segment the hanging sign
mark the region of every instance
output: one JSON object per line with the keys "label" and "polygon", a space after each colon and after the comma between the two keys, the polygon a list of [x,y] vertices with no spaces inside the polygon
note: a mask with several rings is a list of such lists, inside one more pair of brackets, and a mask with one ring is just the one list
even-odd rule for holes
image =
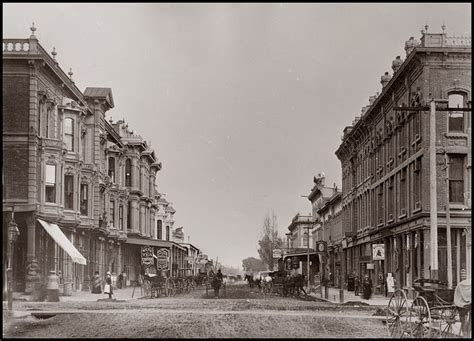
{"label": "hanging sign", "polygon": [[281,258],[282,256],[282,250],[280,249],[274,249],[273,252],[273,258]]}
{"label": "hanging sign", "polygon": [[152,265],[154,264],[153,259],[153,250],[151,246],[143,246],[141,249],[141,256],[142,264],[145,265]]}
{"label": "hanging sign", "polygon": [[372,259],[375,260],[384,260],[384,244],[372,244]]}
{"label": "hanging sign", "polygon": [[156,254],[157,260],[157,268],[160,270],[165,270],[163,271],[169,270],[169,250],[165,248],[162,248],[157,251],[157,256]]}

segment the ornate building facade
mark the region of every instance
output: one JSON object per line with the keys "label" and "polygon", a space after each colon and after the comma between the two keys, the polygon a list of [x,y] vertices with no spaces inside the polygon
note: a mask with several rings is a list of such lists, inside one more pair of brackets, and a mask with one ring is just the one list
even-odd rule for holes
{"label": "ornate building facade", "polygon": [[[139,136],[130,132],[123,120],[116,123],[106,121],[104,114],[115,106],[110,88],[88,88],[82,93],[74,83],[72,69],[67,76],[58,64],[55,50],[50,54],[40,45],[35,35],[36,28],[32,27],[30,39],[3,39],[3,186],[3,216],[4,250],[6,250],[6,235],[10,220],[16,221],[20,232],[13,254],[13,274],[16,291],[32,292],[33,282],[39,278],[45,281],[50,270],[59,274],[61,284],[75,290],[88,290],[90,278],[96,270],[103,276],[107,270],[118,274],[125,269],[131,281],[142,271],[140,247],[158,242],[157,217],[165,217],[166,225],[171,229],[173,224],[172,216],[175,212],[171,206],[162,207],[160,195],[156,189],[156,174],[162,167],[150,145]],[[173,249],[169,262],[183,269],[187,248],[169,241],[155,246]]]}
{"label": "ornate building facade", "polygon": [[[446,283],[448,271],[452,271],[455,283],[460,281],[462,272],[470,270],[471,161],[471,116],[469,111],[443,111],[438,108],[465,108],[471,106],[471,47],[470,38],[449,37],[444,33],[435,34],[424,32],[420,43],[412,37],[405,43],[406,57],[404,61],[398,56],[393,62],[393,77],[387,72],[381,77],[382,93],[370,97],[368,106],[362,108],[362,117],[356,117],[352,125],[345,128],[341,144],[336,153],[342,167],[342,217],[344,229],[348,229],[343,238],[346,268],[346,273],[369,274],[375,283],[378,276],[390,272],[394,274],[397,287],[411,288],[414,279],[421,277],[430,277],[430,215],[430,137],[430,109],[418,110],[412,108],[425,108],[433,97],[437,105],[436,120],[436,154],[439,278]],[[447,209],[450,215],[453,264],[451,270],[447,268],[446,219]],[[383,245],[385,257],[373,257],[373,245]]]}

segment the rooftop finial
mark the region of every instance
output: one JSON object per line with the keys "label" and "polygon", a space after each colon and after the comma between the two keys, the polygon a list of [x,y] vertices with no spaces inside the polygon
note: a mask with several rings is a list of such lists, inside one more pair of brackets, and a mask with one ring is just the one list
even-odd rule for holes
{"label": "rooftop finial", "polygon": [[51,52],[51,56],[52,54],[54,61],[56,59],[57,51],[56,53],[55,47],[53,47],[53,51]]}
{"label": "rooftop finial", "polygon": [[72,78],[73,74],[72,69],[71,67],[68,73],[69,77]]}
{"label": "rooftop finial", "polygon": [[427,34],[428,32],[429,25],[427,24],[426,23],[424,27],[426,32]]}
{"label": "rooftop finial", "polygon": [[443,34],[446,28],[445,24],[443,22],[443,25],[441,27],[443,32]]}
{"label": "rooftop finial", "polygon": [[30,35],[35,36],[36,27],[35,26],[34,22],[32,22],[32,27],[31,25],[30,29],[32,33],[32,34]]}

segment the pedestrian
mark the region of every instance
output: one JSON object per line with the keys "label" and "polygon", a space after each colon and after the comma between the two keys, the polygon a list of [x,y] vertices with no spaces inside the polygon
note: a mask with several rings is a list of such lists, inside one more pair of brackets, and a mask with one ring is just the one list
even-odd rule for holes
{"label": "pedestrian", "polygon": [[102,280],[99,274],[99,271],[95,271],[95,273],[93,277],[93,280],[92,293],[97,294],[101,294],[102,292]]}
{"label": "pedestrian", "polygon": [[221,269],[218,269],[218,270],[215,276],[214,275],[213,285],[215,298],[218,298],[219,296],[219,291],[220,287],[222,284],[223,280],[223,276],[221,272]]}
{"label": "pedestrian", "polygon": [[363,284],[363,297],[364,299],[368,299],[371,297],[372,291],[372,281],[368,274],[367,273],[364,277]]}
{"label": "pedestrian", "polygon": [[122,284],[123,288],[126,288],[127,286],[127,275],[124,269],[122,272],[123,283]]}
{"label": "pedestrian", "polygon": [[388,273],[387,276],[386,280],[387,288],[387,295],[390,296],[395,290],[395,280],[393,276],[392,277],[392,273]]}
{"label": "pedestrian", "polygon": [[120,273],[118,277],[118,289],[122,289],[123,285],[123,273]]}
{"label": "pedestrian", "polygon": [[109,272],[107,272],[106,277],[106,283],[104,289],[104,293],[105,293],[109,295],[109,299],[112,299],[113,290],[112,285],[111,273]]}
{"label": "pedestrian", "polygon": [[359,296],[359,286],[360,282],[359,280],[359,276],[356,275],[354,281],[354,288],[355,296]]}

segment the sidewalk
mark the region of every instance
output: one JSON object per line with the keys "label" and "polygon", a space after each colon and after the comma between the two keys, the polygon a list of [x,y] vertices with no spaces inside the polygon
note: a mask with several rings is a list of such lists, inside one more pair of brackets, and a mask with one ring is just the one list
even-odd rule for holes
{"label": "sidewalk", "polygon": [[[344,290],[344,301],[341,303],[353,302],[361,302],[373,306],[388,306],[390,298],[379,294],[371,296],[369,300],[362,298],[361,294],[360,292],[359,296],[355,296],[354,291],[350,291]],[[312,292],[310,295],[329,302],[336,303],[340,303],[340,297],[339,288],[329,287],[328,293],[328,297],[326,300],[324,297],[324,288],[322,288],[322,296],[318,293]],[[411,305],[412,300],[408,300],[408,304]]]}
{"label": "sidewalk", "polygon": [[[104,299],[108,298],[108,294],[93,294],[88,291],[73,291],[71,296],[59,296],[60,302],[85,302],[90,301],[95,302],[100,299]],[[128,287],[123,289],[114,289],[113,292],[112,298],[118,300],[132,300],[137,299],[143,296],[143,290],[139,287],[135,287],[135,292],[133,287]],[[31,301],[31,295],[26,295],[23,293],[17,292],[13,292],[13,300],[27,301]]]}

